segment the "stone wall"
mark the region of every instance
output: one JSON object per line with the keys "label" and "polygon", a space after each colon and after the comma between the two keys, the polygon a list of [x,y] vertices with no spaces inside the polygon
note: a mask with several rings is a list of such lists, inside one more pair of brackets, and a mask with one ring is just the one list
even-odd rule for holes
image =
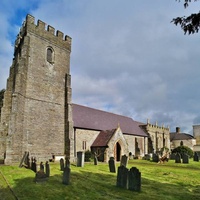
{"label": "stone wall", "polygon": [[90,152],[91,148],[90,148],[93,143],[100,132],[101,131],[90,130],[80,129],[76,128],[74,132],[75,132],[76,142],[76,152],[81,151],[85,151],[89,150]]}
{"label": "stone wall", "polygon": [[169,127],[159,126],[158,127],[157,122],[155,125],[148,123],[145,125],[140,126],[147,132],[149,136],[153,146],[152,145],[153,149],[151,150],[152,149],[147,150],[150,152],[147,153],[153,153],[150,151],[158,152],[164,147],[167,147],[170,151],[170,132]]}

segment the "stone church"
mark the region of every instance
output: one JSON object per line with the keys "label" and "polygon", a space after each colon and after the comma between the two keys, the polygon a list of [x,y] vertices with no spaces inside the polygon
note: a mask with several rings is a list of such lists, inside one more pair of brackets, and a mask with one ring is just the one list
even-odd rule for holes
{"label": "stone church", "polygon": [[71,38],[58,30],[57,31],[51,26],[46,24],[39,19],[35,25],[35,18],[27,14],[26,19],[21,28],[15,42],[13,61],[11,66],[3,101],[0,118],[0,159],[4,160],[4,164],[11,164],[16,162],[20,162],[25,152],[29,152],[29,157],[35,157],[39,161],[45,161],[55,156],[59,157],[64,155],[72,161],[76,160],[77,152],[90,150],[96,152],[100,161],[108,161],[109,157],[114,156],[118,162],[122,155],[144,156],[146,154],[160,151],[164,147],[170,148],[170,144],[169,127],[161,127],[156,124],[144,123],[138,122],[128,117],[119,115],[75,104],[72,104],[72,95],[70,69]]}

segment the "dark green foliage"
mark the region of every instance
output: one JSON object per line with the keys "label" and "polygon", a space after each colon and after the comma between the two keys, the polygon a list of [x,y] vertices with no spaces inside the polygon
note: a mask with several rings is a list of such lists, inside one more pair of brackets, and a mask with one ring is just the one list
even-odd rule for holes
{"label": "dark green foliage", "polygon": [[[176,25],[180,25],[182,30],[183,30],[186,35],[186,33],[191,34],[193,34],[198,32],[200,27],[200,12],[198,13],[194,13],[189,16],[179,17],[173,19],[172,22]],[[187,8],[191,2],[193,0],[185,0],[184,7]],[[198,0],[194,0],[194,2],[196,1]],[[180,0],[179,1],[180,3]]]}
{"label": "dark green foliage", "polygon": [[189,147],[185,146],[178,146],[177,148],[173,149],[172,153],[180,153],[182,156],[184,152],[186,154],[191,158],[193,157],[193,152]]}
{"label": "dark green foliage", "polygon": [[85,152],[85,162],[90,162],[92,158],[92,152],[88,150]]}

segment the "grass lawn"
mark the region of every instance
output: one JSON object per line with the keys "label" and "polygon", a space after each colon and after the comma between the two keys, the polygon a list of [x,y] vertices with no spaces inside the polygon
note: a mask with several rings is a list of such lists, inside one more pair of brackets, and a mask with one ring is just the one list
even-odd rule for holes
{"label": "grass lawn", "polygon": [[[116,187],[117,173],[110,173],[109,170],[108,164],[99,162],[97,166],[92,163],[86,163],[83,168],[71,164],[71,176],[69,185],[62,185],[62,173],[60,169],[59,163],[50,163],[50,167],[51,171],[49,179],[46,183],[39,184],[34,182],[35,173],[29,169],[21,168],[17,166],[8,166],[0,165],[0,200],[14,200],[16,199],[7,184],[7,182],[16,195],[19,200],[47,200],[63,200],[67,199],[94,200],[100,199],[124,200],[128,199],[147,200],[200,200],[200,162],[195,162],[191,159],[189,164],[177,164],[172,160],[164,164],[159,164],[144,160],[129,160],[128,168],[136,167],[140,170],[142,178],[142,183],[141,192],[135,192]],[[116,165],[118,168],[119,164]]]}

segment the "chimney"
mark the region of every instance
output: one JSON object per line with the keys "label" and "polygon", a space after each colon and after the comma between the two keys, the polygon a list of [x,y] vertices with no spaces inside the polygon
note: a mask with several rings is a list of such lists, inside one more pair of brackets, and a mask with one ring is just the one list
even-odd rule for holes
{"label": "chimney", "polygon": [[176,133],[180,133],[180,127],[176,127]]}

